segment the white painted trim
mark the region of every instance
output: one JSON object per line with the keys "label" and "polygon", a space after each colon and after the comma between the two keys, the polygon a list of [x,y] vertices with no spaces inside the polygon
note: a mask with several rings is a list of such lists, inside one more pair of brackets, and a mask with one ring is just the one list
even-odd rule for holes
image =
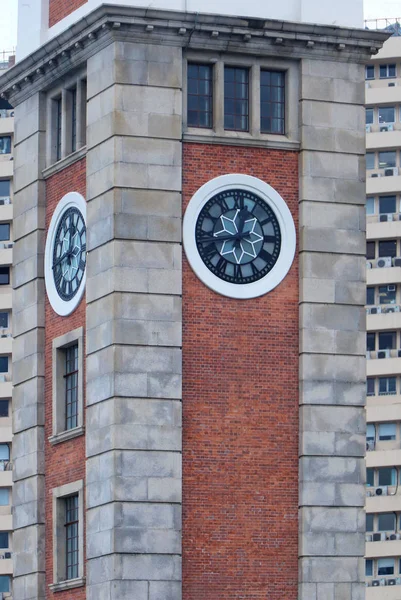
{"label": "white painted trim", "polygon": [[[270,185],[255,177],[239,174],[230,174],[215,178],[204,185],[195,193],[189,203],[184,216],[183,225],[183,244],[189,262],[192,268],[201,281],[212,290],[225,296],[240,299],[254,298],[265,294],[275,288],[286,276],[292,264],[294,258],[296,245],[296,234],[294,222],[290,211],[283,198]],[[197,249],[195,233],[196,222],[203,207],[210,198],[223,191],[234,187],[249,191],[261,198],[269,205],[276,215],[281,231],[282,241],[280,253],[276,263],[270,272],[257,282],[242,285],[238,285],[223,281],[212,273],[204,263]]]}
{"label": "white painted trim", "polygon": [[48,298],[53,309],[58,315],[65,316],[71,314],[79,304],[82,298],[85,289],[86,279],[86,267],[78,291],[70,301],[65,301],[61,299],[57,292],[54,281],[52,266],[53,247],[55,235],[59,221],[66,210],[71,207],[75,207],[79,209],[83,217],[86,225],[86,201],[78,192],[70,192],[63,197],[58,204],[54,212],[49,226],[45,249],[45,282]]}

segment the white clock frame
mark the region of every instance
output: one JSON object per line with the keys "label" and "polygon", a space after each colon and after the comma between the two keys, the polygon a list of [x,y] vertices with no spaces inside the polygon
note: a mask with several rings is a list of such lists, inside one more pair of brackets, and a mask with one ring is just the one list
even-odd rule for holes
{"label": "white clock frame", "polygon": [[[185,212],[183,223],[183,243],[187,258],[194,272],[205,285],[214,291],[225,296],[238,299],[251,299],[265,294],[280,284],[287,274],[292,264],[295,255],[296,243],[296,232],[294,222],[290,211],[284,200],[273,187],[258,178],[241,174],[230,174],[217,177],[204,184],[192,197]],[[195,230],[198,217],[205,204],[215,195],[231,188],[246,190],[256,195],[266,202],[272,209],[280,226],[281,236],[281,249],[277,260],[271,271],[258,281],[245,284],[236,284],[224,281],[212,273],[204,263],[197,248]]]}
{"label": "white clock frame", "polygon": [[81,212],[86,227],[86,202],[82,195],[76,192],[69,192],[60,200],[52,216],[49,227],[46,241],[44,263],[46,292],[50,303],[54,311],[61,316],[66,316],[72,313],[79,304],[84,293],[86,281],[86,265],[84,273],[77,292],[71,300],[65,301],[59,296],[55,285],[52,266],[53,260],[53,248],[58,225],[65,211],[72,207],[76,208]]}

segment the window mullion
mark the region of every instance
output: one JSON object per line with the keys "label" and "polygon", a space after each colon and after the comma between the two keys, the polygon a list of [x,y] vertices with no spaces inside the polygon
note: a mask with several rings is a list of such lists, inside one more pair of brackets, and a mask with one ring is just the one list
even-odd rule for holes
{"label": "window mullion", "polygon": [[261,116],[260,105],[260,67],[257,63],[251,67],[250,72],[250,77],[251,79],[249,87],[250,96],[249,99],[249,113],[250,131],[253,136],[258,137],[260,133],[260,120]]}

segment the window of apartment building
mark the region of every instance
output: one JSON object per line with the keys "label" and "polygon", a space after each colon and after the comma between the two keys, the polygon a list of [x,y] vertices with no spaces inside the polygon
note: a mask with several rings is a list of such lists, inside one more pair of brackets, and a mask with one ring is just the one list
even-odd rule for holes
{"label": "window of apartment building", "polygon": [[372,108],[366,108],[365,111],[365,120],[366,124],[373,124],[374,120],[374,109]]}
{"label": "window of apartment building", "polygon": [[211,65],[197,64],[188,64],[187,100],[188,108],[188,126],[192,127],[213,128],[213,68]]}
{"label": "window of apartment building", "polygon": [[260,73],[260,100],[261,122],[260,128],[262,133],[285,134],[285,73],[280,71],[273,71],[262,69]]}
{"label": "window of apartment building", "polygon": [[393,467],[380,467],[377,469],[378,473],[378,486],[392,486],[397,485],[397,470]]}
{"label": "window of apartment building", "polygon": [[373,560],[371,559],[366,559],[365,562],[365,575],[368,576],[373,576]]}
{"label": "window of apartment building", "polygon": [[379,303],[382,304],[395,304],[396,302],[396,286],[394,285],[388,285],[384,286],[379,286],[378,291],[379,289]]}
{"label": "window of apartment building", "polygon": [[238,131],[249,131],[249,68],[231,67],[226,66],[224,69],[224,129]]}
{"label": "window of apartment building", "polygon": [[0,373],[6,373],[8,372],[9,360],[8,356],[0,356]]}
{"label": "window of apartment building", "polygon": [[375,379],[373,378],[367,378],[367,396],[374,396],[375,394]]}
{"label": "window of apartment building", "polygon": [[72,78],[66,80],[59,86],[49,92],[48,97],[47,153],[47,164],[50,165],[63,159],[85,146],[86,140],[86,81],[82,73]]}
{"label": "window of apartment building", "polygon": [[369,305],[374,305],[375,303],[375,288],[373,287],[367,287],[366,290],[366,304]]}
{"label": "window of apartment building", "polygon": [[370,423],[371,424],[367,424],[366,429],[366,440],[369,441],[375,441],[376,436],[376,432],[375,425]]}
{"label": "window of apartment building", "polygon": [[367,152],[365,156],[366,160],[366,169],[369,170],[374,169],[375,167],[375,153],[371,152]]}
{"label": "window of apartment building", "polygon": [[9,534],[8,532],[0,531],[0,548],[3,549],[9,548]]}
{"label": "window of apartment building", "polygon": [[9,326],[9,313],[7,312],[0,312],[0,329],[7,329]]}
{"label": "window of apartment building", "polygon": [[396,77],[396,65],[394,64],[384,64],[380,65],[379,70],[380,78],[392,78]]}
{"label": "window of apartment building", "polygon": [[379,213],[382,214],[391,214],[396,212],[396,197],[395,195],[391,195],[389,196],[380,196],[379,199]]}
{"label": "window of apartment building", "polygon": [[50,586],[52,592],[67,589],[70,581],[74,588],[78,585],[84,585],[83,572],[83,491],[83,481],[81,480],[53,489],[53,548],[54,582]]}
{"label": "window of apartment building", "polygon": [[378,427],[379,439],[379,441],[391,441],[396,440],[396,424],[394,423],[380,423]]}
{"label": "window of apartment building", "polygon": [[366,514],[366,532],[372,532],[373,530],[373,514]]}
{"label": "window of apartment building", "polygon": [[393,106],[389,107],[379,107],[378,110],[379,124],[386,123],[394,123],[395,121],[395,108],[396,107]]}
{"label": "window of apartment building", "polygon": [[395,565],[395,561],[394,558],[381,558],[377,560],[378,570],[378,575],[390,575],[394,574]]}
{"label": "window of apartment building", "polygon": [[381,151],[383,152],[379,152],[379,167],[380,169],[387,168],[392,168],[396,166],[396,151]]}
{"label": "window of apartment building", "polygon": [[3,241],[10,240],[10,224],[8,223],[0,223],[0,241]]}
{"label": "window of apartment building", "polygon": [[368,332],[367,335],[367,351],[371,352],[376,350],[376,338],[375,333],[371,332]]}
{"label": "window of apartment building", "polygon": [[0,197],[2,198],[11,196],[10,195],[10,180],[5,180],[0,180]]}
{"label": "window of apartment building", "polygon": [[378,246],[378,256],[381,257],[396,257],[397,255],[397,244],[396,240],[380,240]]}
{"label": "window of apartment building", "polygon": [[395,349],[396,347],[396,332],[394,331],[386,331],[382,332],[379,332],[378,336],[379,344],[379,350],[391,349]]}
{"label": "window of apartment building", "polygon": [[365,79],[373,79],[375,78],[374,65],[367,65],[365,68]]}
{"label": "window of apartment building", "polygon": [[375,257],[375,243],[374,241],[370,241],[366,243],[366,257],[369,261],[369,259],[374,259]]}
{"label": "window of apartment building", "polygon": [[367,197],[366,200],[366,213],[367,215],[371,215],[375,213],[375,201],[374,197]]}
{"label": "window of apartment building", "polygon": [[378,531],[394,531],[396,524],[396,517],[394,513],[380,513],[378,516],[377,520],[378,524]]}
{"label": "window of apartment building", "polygon": [[10,268],[8,267],[0,267],[0,285],[9,285],[10,281]]}
{"label": "window of apartment building", "polygon": [[375,485],[374,482],[374,469],[372,468],[367,468],[366,471],[366,484],[368,487],[372,487]]}
{"label": "window of apartment building", "polygon": [[53,340],[53,353],[52,357],[53,363],[52,367],[53,371],[53,435],[50,439],[51,443],[59,443],[83,433],[83,328],[79,328]]}
{"label": "window of apartment building", "polygon": [[3,154],[10,154],[11,152],[11,136],[0,136],[0,155]]}
{"label": "window of apartment building", "polygon": [[9,488],[0,488],[0,506],[8,506],[10,503],[10,492]]}
{"label": "window of apartment building", "polygon": [[1,400],[0,401],[0,418],[8,417],[9,415],[9,402],[7,399],[3,399]]}
{"label": "window of apartment building", "polygon": [[11,576],[7,575],[0,575],[0,592],[10,593],[11,589]]}
{"label": "window of apartment building", "polygon": [[380,377],[379,380],[379,395],[395,395],[396,393],[396,378],[394,377]]}

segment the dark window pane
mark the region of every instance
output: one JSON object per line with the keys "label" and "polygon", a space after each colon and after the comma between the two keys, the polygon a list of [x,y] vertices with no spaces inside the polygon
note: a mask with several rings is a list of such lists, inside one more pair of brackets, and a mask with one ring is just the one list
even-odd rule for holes
{"label": "dark window pane", "polygon": [[372,468],[367,468],[366,471],[366,485],[370,487],[373,487],[374,485],[374,469]]}
{"label": "dark window pane", "polygon": [[396,196],[380,196],[379,199],[379,213],[382,214],[388,214],[395,213],[396,211]]}
{"label": "dark window pane", "polygon": [[10,225],[7,223],[0,223],[0,241],[10,240]]}
{"label": "dark window pane", "polygon": [[373,560],[371,559],[367,559],[365,562],[365,575],[368,576],[372,576],[373,574]]}
{"label": "dark window pane", "polygon": [[382,377],[380,378],[379,379],[379,395],[395,395],[396,393],[396,378],[394,377]]}
{"label": "dark window pane", "polygon": [[395,107],[379,107],[378,111],[379,119],[379,124],[384,123],[394,123],[395,121]]}
{"label": "dark window pane", "polygon": [[372,532],[373,530],[373,514],[366,514],[366,531],[368,532]]}
{"label": "dark window pane", "polygon": [[8,575],[0,575],[0,592],[10,592],[11,587],[10,586],[10,576]]}
{"label": "dark window pane", "polygon": [[372,396],[375,395],[375,379],[373,378],[367,378],[367,394],[368,396]]}
{"label": "dark window pane", "polygon": [[395,64],[391,64],[389,65],[388,66],[388,76],[391,77],[396,77],[396,66]]}
{"label": "dark window pane", "polygon": [[380,65],[380,77],[383,78],[387,77],[387,65]]}
{"label": "dark window pane", "polygon": [[378,470],[378,485],[380,486],[397,485],[397,470],[393,467],[380,467]]}
{"label": "dark window pane", "polygon": [[381,240],[383,241],[379,241],[379,252],[378,256],[381,257],[393,257],[397,256],[396,245],[396,240]]}
{"label": "dark window pane", "polygon": [[10,154],[11,152],[11,137],[9,136],[0,136],[0,154]]}
{"label": "dark window pane", "polygon": [[10,457],[10,450],[8,444],[0,444],[0,461],[9,461]]}
{"label": "dark window pane", "polygon": [[213,71],[212,66],[206,65],[193,65],[188,65],[187,98],[188,109],[187,118],[188,126],[195,127],[200,127],[211,128],[213,121]]}
{"label": "dark window pane", "polygon": [[386,558],[382,559],[378,559],[378,575],[393,575],[394,573],[394,566],[395,562],[393,558]]}
{"label": "dark window pane", "polygon": [[383,152],[379,152],[379,168],[391,168],[396,166],[396,152],[394,151],[381,151]]}
{"label": "dark window pane", "polygon": [[66,430],[72,429],[78,426],[78,344],[68,347],[65,351],[65,391],[66,395],[65,398]]}
{"label": "dark window pane", "polygon": [[374,114],[373,108],[367,108],[366,110],[365,121],[366,119],[366,124],[373,124]]}
{"label": "dark window pane", "polygon": [[77,578],[79,573],[79,562],[78,539],[78,523],[79,519],[78,494],[65,498],[65,507],[66,515],[65,519],[66,537],[66,580]]}
{"label": "dark window pane", "polygon": [[367,65],[366,67],[365,74],[365,78],[368,79],[374,79],[374,66],[372,65]]}
{"label": "dark window pane", "polygon": [[367,287],[366,292],[367,292],[366,299],[366,304],[369,305],[373,305],[375,302],[375,288],[373,287]]}
{"label": "dark window pane", "polygon": [[9,267],[0,267],[0,285],[8,285],[10,282],[9,272],[10,273]]}
{"label": "dark window pane", "polygon": [[379,286],[379,303],[382,304],[395,304],[396,300],[396,286],[394,285],[388,285],[384,286]]}
{"label": "dark window pane", "polygon": [[379,350],[391,349],[395,349],[396,347],[396,332],[394,331],[388,331],[383,332],[379,332]]}
{"label": "dark window pane", "polygon": [[394,441],[396,438],[397,427],[395,423],[380,423],[378,427],[379,435],[379,440],[382,441]]}
{"label": "dark window pane", "polygon": [[375,343],[376,337],[375,333],[370,332],[368,333],[367,334],[367,351],[375,351],[376,347],[376,341]]}
{"label": "dark window pane", "polygon": [[0,373],[7,373],[8,371],[8,356],[0,356]]}
{"label": "dark window pane", "polygon": [[9,313],[7,312],[0,312],[0,329],[4,329],[8,328],[9,324]]}
{"label": "dark window pane", "polygon": [[10,180],[0,180],[0,197],[9,197],[10,195]]}
{"label": "dark window pane", "polygon": [[262,70],[260,75],[261,129],[262,133],[285,134],[285,73],[283,72]]}
{"label": "dark window pane", "polygon": [[366,247],[366,258],[369,259],[374,259],[375,257],[375,242],[369,241],[371,242],[367,242]]}
{"label": "dark window pane", "polygon": [[9,548],[9,536],[8,532],[0,531],[0,548],[2,549]]}
{"label": "dark window pane", "polygon": [[375,154],[372,152],[368,153],[367,152],[365,156],[366,158],[366,168],[367,170],[374,169],[375,167]]}
{"label": "dark window pane", "polygon": [[4,399],[0,400],[0,417],[8,417],[9,415],[9,401],[7,400],[2,400]]}
{"label": "dark window pane", "polygon": [[225,67],[224,72],[224,125],[225,129],[241,131],[248,131],[249,127],[249,79],[248,81],[249,74],[248,69],[229,67]]}

